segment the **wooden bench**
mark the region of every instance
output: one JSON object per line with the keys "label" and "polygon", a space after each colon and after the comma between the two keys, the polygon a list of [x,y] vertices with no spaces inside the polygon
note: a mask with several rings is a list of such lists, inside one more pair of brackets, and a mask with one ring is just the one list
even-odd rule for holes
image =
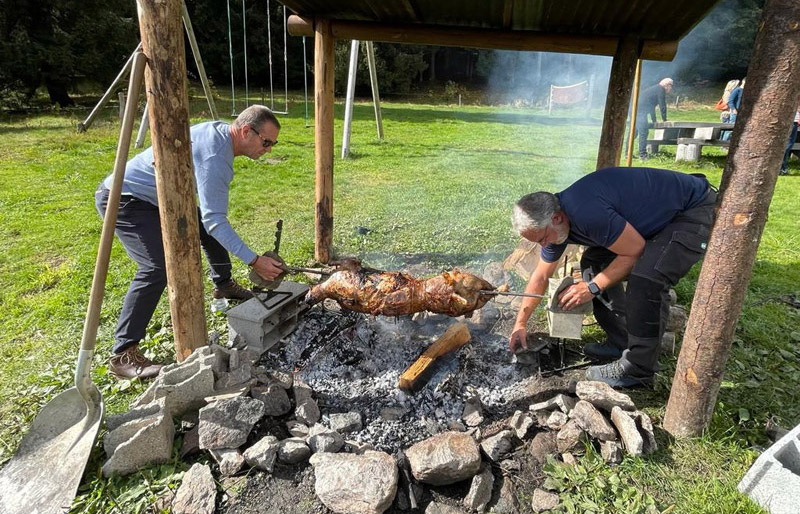
{"label": "wooden bench", "polygon": [[[729,123],[703,122],[663,122],[654,124],[654,134],[652,139],[648,139],[647,143],[651,152],[656,153],[660,145],[677,145],[676,161],[686,160],[695,161],[699,159],[702,146],[728,146],[721,138],[724,133],[733,129],[734,125]],[[696,141],[694,144],[688,141]],[[686,140],[682,144],[681,140]]]}

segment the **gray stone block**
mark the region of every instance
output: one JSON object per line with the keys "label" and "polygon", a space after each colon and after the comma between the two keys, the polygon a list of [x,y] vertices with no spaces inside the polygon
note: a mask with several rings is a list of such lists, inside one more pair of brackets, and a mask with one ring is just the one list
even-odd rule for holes
{"label": "gray stone block", "polygon": [[738,485],[738,490],[749,497],[772,514],[794,514],[800,511],[800,424],[764,451],[754,463]]}
{"label": "gray stone block", "polygon": [[122,475],[133,473],[146,466],[167,462],[171,457],[174,434],[174,427],[170,415],[159,414],[150,417],[132,421],[119,427],[113,432],[106,435],[107,444],[106,448],[112,450],[109,458],[103,466],[103,476],[108,477],[115,473]]}

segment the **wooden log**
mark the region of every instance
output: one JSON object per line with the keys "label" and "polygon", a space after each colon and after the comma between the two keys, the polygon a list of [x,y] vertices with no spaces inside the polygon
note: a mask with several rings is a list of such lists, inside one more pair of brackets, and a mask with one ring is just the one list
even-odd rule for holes
{"label": "wooden log", "polygon": [[[614,56],[618,50],[619,38],[611,36],[583,35],[576,35],[517,30],[499,30],[469,27],[452,27],[417,24],[388,24],[363,21],[341,20],[326,20],[330,25],[333,38],[348,40],[379,41],[398,43],[480,48],[525,51],[540,51]],[[678,41],[644,40],[642,51],[642,59],[669,61],[673,59],[677,51]],[[296,15],[288,17],[287,31],[294,36],[311,36],[315,29],[314,20]]]}
{"label": "wooden log", "polygon": [[182,0],[137,0],[142,47],[149,62],[145,78],[159,208],[166,263],[169,297],[177,360],[182,361],[196,348],[207,345],[207,333],[203,301],[203,282],[201,265],[199,233],[189,126],[185,55],[181,15],[182,11]]}
{"label": "wooden log", "polygon": [[635,72],[633,96],[633,100],[631,105],[631,109],[628,140],[626,162],[626,166],[630,168],[632,164],[634,140],[636,132],[636,124],[641,78],[642,59],[638,59],[636,65]]}
{"label": "wooden log", "polygon": [[603,123],[599,146],[597,161],[597,169],[615,166],[619,165],[626,121],[636,63],[639,56],[640,41],[634,36],[628,36],[621,39],[612,63]]}
{"label": "wooden log", "polygon": [[701,436],[711,419],[737,323],[745,297],[776,182],[800,88],[800,32],[797,21],[800,17],[800,4],[795,0],[768,0],[763,10],[747,75],[747,82],[720,187],[721,201],[698,282],[672,385],[663,425],[668,432],[677,437]]}
{"label": "wooden log", "polygon": [[334,39],[331,33],[329,20],[320,19],[317,24],[315,34],[314,76],[315,84],[315,170],[316,178],[315,201],[315,259],[321,263],[329,263],[332,253],[333,211],[333,163],[334,139]]}
{"label": "wooden log", "polygon": [[456,322],[450,326],[440,338],[432,345],[413,363],[403,373],[398,380],[397,387],[407,391],[417,391],[422,388],[430,377],[437,359],[460,348],[472,338],[467,325],[462,322]]}

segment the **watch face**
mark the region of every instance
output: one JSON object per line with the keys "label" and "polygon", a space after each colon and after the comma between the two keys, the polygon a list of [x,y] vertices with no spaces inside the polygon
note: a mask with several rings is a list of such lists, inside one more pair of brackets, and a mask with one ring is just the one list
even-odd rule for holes
{"label": "watch face", "polygon": [[600,291],[599,287],[593,282],[589,282],[588,284],[588,288],[590,292],[594,295],[597,295]]}

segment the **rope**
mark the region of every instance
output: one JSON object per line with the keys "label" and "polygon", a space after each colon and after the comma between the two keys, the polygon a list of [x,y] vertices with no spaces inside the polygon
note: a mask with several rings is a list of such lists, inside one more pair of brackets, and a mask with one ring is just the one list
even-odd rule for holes
{"label": "rope", "polygon": [[245,0],[242,0],[243,31],[244,47],[244,59],[245,81],[245,103],[246,107],[249,107],[249,85],[248,81],[247,56],[247,49],[246,26],[246,19],[245,4]]}
{"label": "rope", "polygon": [[233,50],[232,45],[231,19],[230,6],[230,0],[226,0],[227,6],[228,31],[229,47],[230,66],[231,78],[231,95],[232,103],[231,116],[236,116],[235,103],[235,95],[234,72]]}
{"label": "rope", "polygon": [[268,49],[269,78],[270,98],[270,109],[274,111],[273,86],[273,67],[272,56],[271,33],[271,7],[270,0],[267,0],[267,15]]}

